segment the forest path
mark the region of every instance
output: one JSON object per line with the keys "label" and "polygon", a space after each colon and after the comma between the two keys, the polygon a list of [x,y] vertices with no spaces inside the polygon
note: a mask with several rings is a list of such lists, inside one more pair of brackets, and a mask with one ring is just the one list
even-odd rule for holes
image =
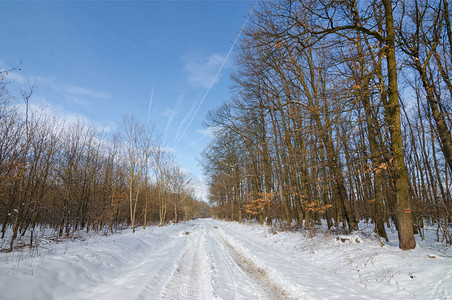
{"label": "forest path", "polygon": [[198,220],[188,226],[182,226],[182,230],[174,234],[161,245],[151,250],[148,256],[138,263],[130,266],[116,275],[111,281],[94,286],[80,294],[83,298],[92,299],[134,299],[138,300],[153,299],[292,299],[283,287],[272,281],[266,271],[254,264],[252,260],[229,242],[224,233],[213,220]]}
{"label": "forest path", "polygon": [[[185,247],[181,250],[182,254],[175,270],[168,278],[167,284],[162,289],[159,299],[291,299],[284,289],[273,282],[265,271],[257,266],[223,237],[222,232],[211,220],[201,220],[189,230],[180,233],[186,237]],[[155,294],[148,293],[149,299],[155,298]]]}

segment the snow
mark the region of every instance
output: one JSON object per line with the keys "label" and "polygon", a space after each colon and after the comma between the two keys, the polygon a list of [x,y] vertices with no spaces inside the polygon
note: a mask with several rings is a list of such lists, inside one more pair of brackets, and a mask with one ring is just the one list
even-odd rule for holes
{"label": "snow", "polygon": [[81,235],[78,239],[61,241],[57,243],[44,243],[32,250],[25,249],[9,253],[0,253],[0,299],[238,299],[452,299],[452,248],[434,241],[435,233],[434,229],[425,229],[426,242],[418,240],[416,249],[408,251],[398,250],[396,232],[389,231],[390,243],[382,244],[372,233],[372,227],[360,223],[361,232],[350,235],[333,234],[321,228],[299,231],[279,231],[274,228],[252,224],[248,225],[209,219],[203,219],[161,227],[140,228],[133,234],[130,229],[109,236],[95,235]]}

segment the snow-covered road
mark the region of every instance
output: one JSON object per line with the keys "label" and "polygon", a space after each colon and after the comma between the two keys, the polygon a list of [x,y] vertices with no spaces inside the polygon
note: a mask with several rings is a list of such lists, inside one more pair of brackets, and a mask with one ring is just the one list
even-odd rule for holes
{"label": "snow-covered road", "polygon": [[201,299],[292,299],[297,297],[289,295],[282,286],[271,280],[265,270],[258,267],[239,250],[229,242],[226,234],[211,220],[198,220],[187,226],[183,225],[172,234],[171,238],[166,241],[162,241],[162,245],[155,247],[155,252],[146,257],[140,262],[127,268],[124,273],[118,273],[117,277],[101,284],[89,286],[70,297],[89,299]]}
{"label": "snow-covered road", "polygon": [[449,299],[452,288],[452,258],[422,248],[409,252],[404,252],[390,246],[382,247],[371,240],[364,240],[359,236],[346,237],[347,243],[331,238],[309,239],[298,233],[275,233],[264,226],[250,226],[207,219],[156,228],[139,229],[135,234],[128,231],[108,236],[90,236],[82,240],[47,245],[38,252],[30,253],[1,253],[0,258],[0,299],[327,299],[414,299]]}

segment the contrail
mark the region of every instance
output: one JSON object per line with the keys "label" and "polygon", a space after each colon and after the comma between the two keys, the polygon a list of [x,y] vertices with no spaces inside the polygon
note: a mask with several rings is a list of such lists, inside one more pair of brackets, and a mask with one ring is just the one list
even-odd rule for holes
{"label": "contrail", "polygon": [[166,142],[168,130],[170,125],[174,119],[176,115],[181,102],[183,99],[184,95],[184,91],[181,91],[178,98],[173,110],[169,110],[169,113],[168,122],[165,130],[163,144],[167,143]]}
{"label": "contrail", "polygon": [[241,35],[244,28],[248,20],[247,18],[241,28],[235,39],[224,60],[220,67],[217,71],[208,88],[204,94],[198,106],[189,122],[185,128],[183,132],[177,141],[175,145],[176,146],[185,134],[188,129],[193,121],[205,99],[215,83],[220,73],[228,60],[229,57],[235,47],[236,44]]}
{"label": "contrail", "polygon": [[178,126],[177,131],[173,140],[173,146],[177,142],[180,135],[182,129],[188,119],[191,115],[195,109],[196,108],[196,104],[193,104],[188,113],[186,113],[181,121]]}
{"label": "contrail", "polygon": [[169,110],[168,120],[165,130],[164,134],[163,145],[165,145],[167,136],[167,134],[169,127],[173,120],[176,114],[175,110],[171,110],[170,112]]}
{"label": "contrail", "polygon": [[151,94],[149,106],[148,111],[147,121],[146,124],[148,125],[149,123],[151,110],[152,106],[154,92],[155,84],[155,80],[153,83]]}
{"label": "contrail", "polygon": [[192,143],[183,150],[184,151],[188,150],[190,148],[196,144],[199,143],[199,142],[207,137],[207,135],[202,135],[201,137]]}

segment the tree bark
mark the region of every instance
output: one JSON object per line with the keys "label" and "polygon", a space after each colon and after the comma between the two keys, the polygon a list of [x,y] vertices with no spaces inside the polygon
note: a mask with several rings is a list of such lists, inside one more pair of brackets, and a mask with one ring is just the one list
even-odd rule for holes
{"label": "tree bark", "polygon": [[397,67],[395,51],[395,35],[392,3],[391,0],[382,0],[384,6],[385,12],[386,31],[387,31],[386,55],[388,70],[388,106],[386,111],[389,128],[391,135],[391,141],[395,179],[396,191],[397,210],[399,227],[398,229],[399,247],[403,250],[407,250],[415,248],[416,244],[414,237],[411,204],[411,199],[409,191],[409,178],[408,171],[405,164],[402,138],[402,134],[400,116],[400,109],[398,95],[398,90]]}

